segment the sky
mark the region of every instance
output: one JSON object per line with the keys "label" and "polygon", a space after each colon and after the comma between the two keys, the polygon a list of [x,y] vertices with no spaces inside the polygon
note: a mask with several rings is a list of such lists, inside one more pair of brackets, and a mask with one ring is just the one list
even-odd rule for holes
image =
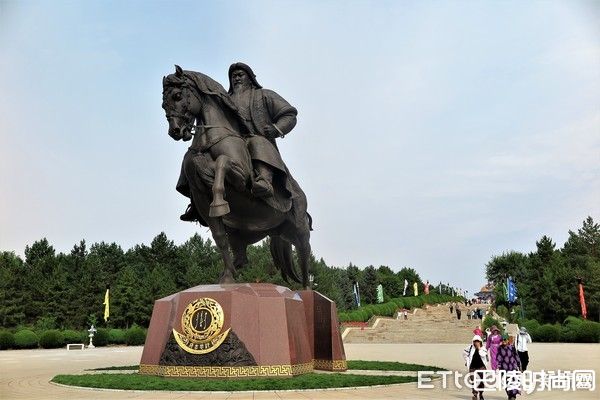
{"label": "sky", "polygon": [[161,108],[163,76],[174,72],[174,64],[207,74],[226,86],[228,65],[239,60],[251,65],[261,86],[275,90],[299,110],[297,127],[278,144],[284,160],[306,193],[315,228],[311,240],[314,254],[334,266],[367,265],[415,268],[424,280],[441,281],[474,292],[485,283],[485,265],[493,256],[510,250],[531,252],[542,235],[550,235],[559,248],[588,215],[600,222],[600,2],[590,1],[192,1],[0,1],[0,250],[23,254],[25,246],[45,236],[58,251],[68,252],[78,241],[119,243],[124,249],[149,241],[162,231],[179,245],[196,232],[210,238],[209,229],[178,221],[188,202],[174,190],[186,144],[173,141],[167,134],[167,123]]}

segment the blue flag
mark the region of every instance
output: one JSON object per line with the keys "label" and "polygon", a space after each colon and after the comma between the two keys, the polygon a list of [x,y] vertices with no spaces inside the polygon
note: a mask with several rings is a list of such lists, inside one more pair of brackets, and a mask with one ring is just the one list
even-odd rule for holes
{"label": "blue flag", "polygon": [[516,303],[517,297],[517,289],[515,284],[511,277],[508,277],[507,285],[508,297],[508,302],[511,303]]}

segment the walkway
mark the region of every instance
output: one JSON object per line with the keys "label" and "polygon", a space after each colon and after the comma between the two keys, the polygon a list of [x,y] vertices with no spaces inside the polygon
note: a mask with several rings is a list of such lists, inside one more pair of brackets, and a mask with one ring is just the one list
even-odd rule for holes
{"label": "walkway", "polygon": [[[348,389],[321,391],[230,393],[137,392],[88,390],[56,386],[48,382],[56,374],[82,373],[84,369],[120,365],[134,365],[139,363],[142,347],[112,347],[81,351],[51,350],[20,350],[0,352],[0,399],[151,399],[214,399],[218,400],[251,399],[413,399],[471,399],[466,389],[417,389],[415,384],[410,384],[360,389]],[[443,368],[463,370],[460,354],[464,346],[460,344],[346,344],[346,351],[349,359],[397,361],[439,366]],[[600,369],[600,344],[532,344],[530,367],[535,370],[547,370]],[[589,399],[598,397],[598,389],[595,394],[581,391],[564,393],[560,392],[538,393],[528,396],[537,399]],[[501,400],[506,398],[502,393],[489,393],[485,399]]]}

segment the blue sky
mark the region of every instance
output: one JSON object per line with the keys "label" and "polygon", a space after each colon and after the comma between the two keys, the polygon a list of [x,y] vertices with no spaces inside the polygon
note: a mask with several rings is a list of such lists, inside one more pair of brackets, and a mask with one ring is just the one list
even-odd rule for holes
{"label": "blue sky", "polygon": [[187,203],[174,189],[186,144],[170,140],[161,104],[161,79],[177,65],[208,74],[226,86],[228,65],[239,60],[253,66],[260,84],[279,93],[299,109],[298,125],[279,145],[285,161],[307,194],[315,225],[312,238],[313,252],[333,265],[387,265],[395,269],[410,265],[434,283],[441,280],[474,291],[484,282],[483,267],[491,256],[508,250],[531,251],[544,233],[562,245],[569,229],[576,230],[587,215],[600,219],[600,3],[573,1],[514,1],[494,2],[426,1],[132,2],[0,1],[0,249],[22,253],[25,245],[46,236],[59,251],[68,251],[78,240],[117,242],[126,248],[150,240],[161,231],[180,244],[198,229],[177,219]]}

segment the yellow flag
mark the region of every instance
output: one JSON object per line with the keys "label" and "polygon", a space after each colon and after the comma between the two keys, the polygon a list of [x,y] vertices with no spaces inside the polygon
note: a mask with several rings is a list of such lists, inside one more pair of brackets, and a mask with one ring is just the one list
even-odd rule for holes
{"label": "yellow flag", "polygon": [[109,289],[107,289],[105,295],[104,303],[103,303],[105,306],[104,313],[104,317],[105,323],[108,319],[109,315]]}

